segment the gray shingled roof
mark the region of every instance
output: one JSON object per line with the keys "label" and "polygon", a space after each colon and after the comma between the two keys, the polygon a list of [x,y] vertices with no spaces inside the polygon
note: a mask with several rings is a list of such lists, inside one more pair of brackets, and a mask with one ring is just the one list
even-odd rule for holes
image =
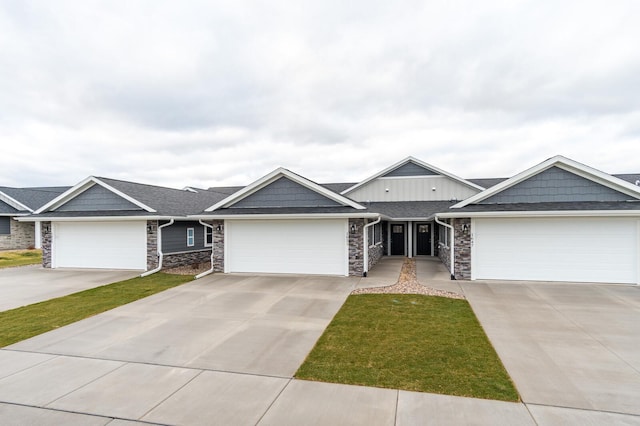
{"label": "gray shingled roof", "polygon": [[429,218],[435,214],[448,211],[450,206],[456,203],[451,201],[410,201],[406,202],[372,202],[363,204],[369,211],[381,214],[392,219]]}
{"label": "gray shingled roof", "polygon": [[339,206],[335,207],[280,207],[258,208],[229,208],[221,209],[211,212],[201,213],[204,214],[214,216],[254,214],[315,214],[319,213],[323,214],[338,213],[367,213],[370,211],[356,209],[349,206]]}
{"label": "gray shingled roof", "polygon": [[586,211],[591,210],[640,210],[640,201],[620,201],[618,202],[552,202],[530,203],[496,204],[485,204],[469,205],[461,208],[451,209],[448,212],[491,212],[496,211],[500,212],[515,211],[578,211],[582,210]]}
{"label": "gray shingled roof", "polygon": [[635,184],[640,181],[640,174],[615,174],[613,176],[631,183]]}
{"label": "gray shingled roof", "polygon": [[190,191],[124,181],[107,178],[97,177],[103,182],[134,199],[156,210],[158,215],[167,216],[181,216],[199,213],[210,206],[227,197],[231,193],[224,193],[218,190],[210,190],[200,191],[195,193]]}
{"label": "gray shingled roof", "polygon": [[55,198],[70,188],[71,187],[39,187],[17,188],[0,186],[0,191],[30,208],[36,210]]}
{"label": "gray shingled roof", "polygon": [[88,217],[125,216],[127,217],[132,216],[159,216],[159,213],[152,213],[142,210],[105,210],[101,211],[53,211],[41,213],[34,216],[41,217],[49,217],[53,218],[60,217]]}
{"label": "gray shingled roof", "polygon": [[357,184],[355,183],[326,183],[324,184],[319,184],[322,186],[334,192],[339,193],[340,193],[353,186]]}
{"label": "gray shingled roof", "polygon": [[0,215],[4,216],[9,215],[17,214],[21,213],[25,213],[26,212],[21,212],[10,205],[2,201],[0,201]]}
{"label": "gray shingled roof", "polygon": [[508,179],[509,178],[476,178],[474,179],[466,179],[469,181],[486,189],[491,187]]}

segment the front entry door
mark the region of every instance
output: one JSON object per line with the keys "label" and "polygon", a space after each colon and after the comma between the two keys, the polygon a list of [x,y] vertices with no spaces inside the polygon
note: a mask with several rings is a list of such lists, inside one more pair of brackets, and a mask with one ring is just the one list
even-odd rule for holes
{"label": "front entry door", "polygon": [[416,241],[416,255],[431,255],[431,224],[417,224]]}
{"label": "front entry door", "polygon": [[391,224],[391,247],[390,249],[391,255],[398,255],[405,256],[405,224]]}

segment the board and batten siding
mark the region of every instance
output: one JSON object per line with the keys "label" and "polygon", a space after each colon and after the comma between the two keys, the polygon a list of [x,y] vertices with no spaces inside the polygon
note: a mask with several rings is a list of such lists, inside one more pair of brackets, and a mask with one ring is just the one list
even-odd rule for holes
{"label": "board and batten siding", "polygon": [[411,177],[388,177],[378,178],[344,195],[359,202],[425,201],[435,201],[462,200],[471,197],[480,191],[445,176],[435,175],[433,176]]}
{"label": "board and batten siding", "polygon": [[[210,248],[210,246],[205,246],[204,236],[204,226],[196,221],[176,221],[173,225],[163,228],[162,229],[162,250],[164,254],[192,251],[197,251]],[[194,246],[187,246],[187,228],[194,228]],[[159,225],[163,225],[162,221]]]}

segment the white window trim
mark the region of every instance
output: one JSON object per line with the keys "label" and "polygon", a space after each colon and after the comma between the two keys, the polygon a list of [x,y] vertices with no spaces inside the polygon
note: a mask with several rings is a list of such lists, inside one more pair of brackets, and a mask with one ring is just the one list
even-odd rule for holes
{"label": "white window trim", "polygon": [[[187,228],[186,233],[186,243],[187,247],[191,247],[195,246],[195,230],[192,226],[191,228]],[[191,239],[191,243],[190,245],[190,241]]]}
{"label": "white window trim", "polygon": [[[439,240],[442,234],[444,233],[444,242],[440,239],[438,243],[438,245],[445,248],[449,248],[449,229],[439,224],[438,225],[439,235]],[[440,232],[444,228],[444,232]]]}
{"label": "white window trim", "polygon": [[[204,230],[204,246],[207,247],[212,247],[213,245],[213,229],[209,227],[203,226]],[[207,243],[207,234],[210,233],[211,235],[211,243]]]}
{"label": "white window trim", "polygon": [[[381,223],[377,223],[371,227],[371,231],[373,235],[373,244],[369,244],[369,248],[374,248],[374,247],[382,245],[382,225]],[[380,241],[376,242],[375,243],[376,235],[376,228],[380,229],[379,230],[379,235]],[[371,243],[371,241],[368,242]]]}

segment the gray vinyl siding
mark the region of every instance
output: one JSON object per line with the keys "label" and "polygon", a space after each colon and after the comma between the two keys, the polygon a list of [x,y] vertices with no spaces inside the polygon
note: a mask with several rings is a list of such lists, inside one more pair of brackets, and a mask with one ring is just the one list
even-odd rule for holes
{"label": "gray vinyl siding", "polygon": [[604,202],[625,201],[633,198],[629,196],[557,167],[552,167],[479,203],[482,204],[492,204],[558,202],[586,202],[595,201]]}
{"label": "gray vinyl siding", "polygon": [[[205,247],[204,242],[204,226],[196,221],[180,221],[162,229],[162,249],[163,253],[171,253],[202,250],[210,247]],[[187,246],[187,228],[194,228],[194,246]]]}
{"label": "gray vinyl siding", "polygon": [[276,207],[321,207],[340,206],[340,204],[285,177],[282,177],[261,189],[236,203],[231,206],[233,208],[253,208]]}
{"label": "gray vinyl siding", "polygon": [[414,176],[439,175],[433,171],[411,162],[409,162],[383,175],[383,177],[391,177]]}
{"label": "gray vinyl siding", "polygon": [[142,210],[141,208],[99,185],[95,184],[90,188],[56,209],[58,211],[93,211],[116,210]]}
{"label": "gray vinyl siding", "polygon": [[0,216],[0,235],[8,235],[11,233],[11,229],[10,222],[11,218],[7,216]]}

